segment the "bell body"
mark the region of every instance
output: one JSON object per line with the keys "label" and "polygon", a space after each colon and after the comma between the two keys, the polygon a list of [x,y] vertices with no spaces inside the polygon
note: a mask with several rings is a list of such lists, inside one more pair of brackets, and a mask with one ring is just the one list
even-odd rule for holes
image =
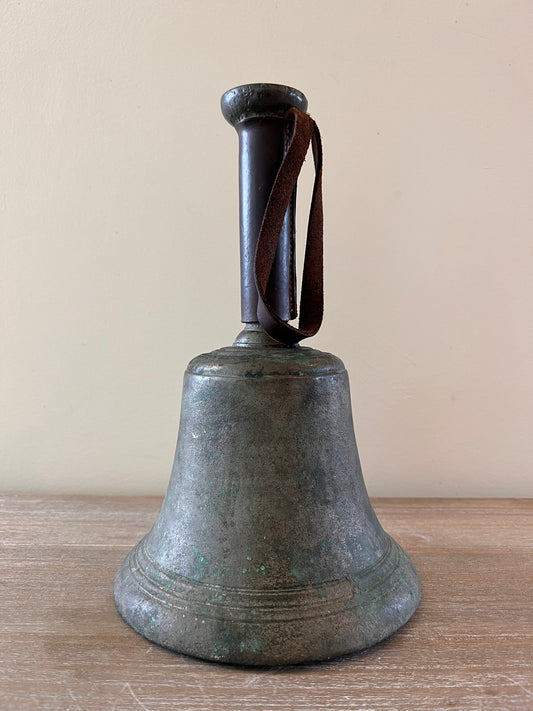
{"label": "bell body", "polygon": [[404,551],[382,529],[370,504],[362,477],[353,428],[348,379],[343,363],[334,356],[310,348],[281,346],[254,324],[248,324],[233,346],[196,357],[185,373],[179,434],[172,476],[162,508],[153,529],[129,554],[116,576],[115,601],[120,614],[139,633],[162,646],[205,659],[249,665],[278,665],[321,660],[368,647],[390,636],[412,616],[421,597],[418,575]]}

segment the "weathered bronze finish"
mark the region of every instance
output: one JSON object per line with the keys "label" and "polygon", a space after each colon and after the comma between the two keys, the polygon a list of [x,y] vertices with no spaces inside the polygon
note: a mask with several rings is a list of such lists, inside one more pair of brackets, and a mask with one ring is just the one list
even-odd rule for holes
{"label": "weathered bronze finish", "polygon": [[[247,324],[232,346],[193,358],[185,373],[179,434],[173,470],[165,500],[154,527],[129,554],[117,574],[114,597],[119,612],[132,627],[147,638],[170,649],[211,660],[250,665],[288,664],[325,659],[371,646],[391,635],[413,615],[420,598],[420,580],[405,552],[382,529],[369,502],[360,467],[352,421],[348,377],[342,362],[335,356],[310,348],[284,345],[267,334],[256,321],[257,294],[249,295],[255,245],[261,224],[256,217],[267,206],[257,196],[243,201],[243,194],[272,189],[278,170],[255,171],[254,157],[265,152],[256,146],[244,162],[242,156],[243,135],[261,143],[259,128],[238,128],[241,138],[241,232],[245,244],[243,264],[243,320]],[[305,97],[291,88],[268,85],[252,85],[231,90],[223,98],[223,113],[234,125],[265,120],[266,135],[287,134],[286,110],[291,106],[305,109]],[[288,217],[276,258],[286,262],[273,267],[272,289],[283,295],[272,299],[285,319],[294,314],[286,304],[293,301],[294,276],[286,261],[291,259],[292,220]],[[276,160],[281,162],[284,154],[275,148]]]}

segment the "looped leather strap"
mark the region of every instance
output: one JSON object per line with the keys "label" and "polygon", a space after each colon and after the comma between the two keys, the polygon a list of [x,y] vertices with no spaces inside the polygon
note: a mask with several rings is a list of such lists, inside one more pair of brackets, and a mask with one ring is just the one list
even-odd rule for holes
{"label": "looped leather strap", "polygon": [[[287,345],[294,345],[304,338],[315,335],[320,328],[323,314],[323,221],[321,180],[322,172],[322,149],[320,135],[317,125],[311,117],[295,108],[290,108],[285,117],[294,121],[292,136],[272,188],[263,219],[256,247],[255,262],[255,279],[259,297],[257,315],[262,328],[277,341]],[[315,169],[315,178],[309,216],[300,301],[300,314],[298,328],[281,319],[268,301],[266,294],[267,286],[272,269],[282,227],[310,142],[312,146]]]}

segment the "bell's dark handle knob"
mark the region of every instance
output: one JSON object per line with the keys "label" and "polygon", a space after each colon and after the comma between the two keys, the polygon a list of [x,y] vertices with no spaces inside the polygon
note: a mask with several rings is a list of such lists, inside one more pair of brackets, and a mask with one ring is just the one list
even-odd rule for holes
{"label": "bell's dark handle knob", "polygon": [[[239,137],[240,234],[241,260],[241,317],[243,322],[260,322],[264,329],[278,341],[290,345],[317,332],[322,319],[322,247],[321,158],[320,137],[315,123],[305,112],[307,102],[303,94],[289,87],[269,84],[253,84],[237,87],[225,93],[221,102],[223,115],[237,130]],[[294,235],[294,211],[297,178],[311,141],[317,171],[308,227],[308,238],[305,256],[300,307],[301,315],[298,329],[286,323],[297,316],[295,292]]]}

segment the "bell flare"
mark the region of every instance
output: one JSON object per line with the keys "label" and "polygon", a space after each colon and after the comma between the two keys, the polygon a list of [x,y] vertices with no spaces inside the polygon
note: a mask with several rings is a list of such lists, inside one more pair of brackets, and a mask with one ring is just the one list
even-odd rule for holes
{"label": "bell flare", "polygon": [[115,603],[121,615],[138,633],[165,647],[203,659],[246,665],[279,665],[323,660],[371,646],[387,638],[408,621],[420,601],[420,580],[404,550],[383,530],[370,504],[361,471],[352,421],[348,376],[340,358],[311,348],[281,346],[254,326],[248,326],[233,345],[193,359],[185,372],[179,433],[172,475],[163,505],[153,528],[126,557],[115,579]]}

